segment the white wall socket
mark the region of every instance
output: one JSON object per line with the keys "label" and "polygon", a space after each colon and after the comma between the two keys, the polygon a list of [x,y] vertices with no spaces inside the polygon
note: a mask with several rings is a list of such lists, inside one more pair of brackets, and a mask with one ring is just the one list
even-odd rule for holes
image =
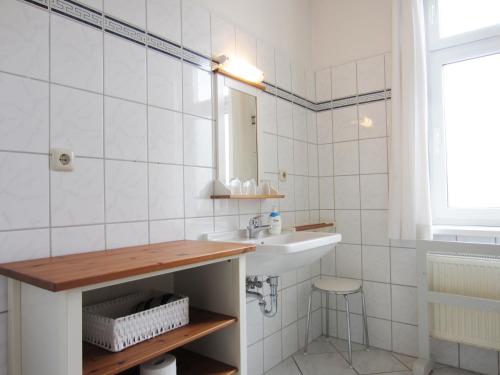
{"label": "white wall socket", "polygon": [[50,149],[50,168],[55,171],[73,171],[74,167],[74,152],[70,150],[66,149]]}
{"label": "white wall socket", "polygon": [[279,173],[279,181],[284,182],[288,181],[287,180],[288,174],[288,172],[284,170],[280,170]]}

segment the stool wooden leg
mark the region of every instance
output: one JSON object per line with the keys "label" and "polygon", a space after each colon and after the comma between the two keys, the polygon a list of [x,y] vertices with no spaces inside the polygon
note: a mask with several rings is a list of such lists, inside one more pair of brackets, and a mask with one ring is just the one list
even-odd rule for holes
{"label": "stool wooden leg", "polygon": [[314,290],[312,287],[309,295],[308,306],[307,323],[305,339],[304,354],[307,354],[308,345],[309,339],[309,335],[311,319],[312,299],[312,295]]}
{"label": "stool wooden leg", "polygon": [[348,343],[348,362],[352,367],[352,349],[351,338],[350,319],[350,315],[349,300],[348,295],[344,295],[346,310],[347,329]]}
{"label": "stool wooden leg", "polygon": [[367,316],[365,300],[365,295],[363,289],[361,289],[360,292],[361,292],[362,304],[363,326],[364,324],[364,336],[366,349],[370,348],[369,347],[369,336],[368,331]]}

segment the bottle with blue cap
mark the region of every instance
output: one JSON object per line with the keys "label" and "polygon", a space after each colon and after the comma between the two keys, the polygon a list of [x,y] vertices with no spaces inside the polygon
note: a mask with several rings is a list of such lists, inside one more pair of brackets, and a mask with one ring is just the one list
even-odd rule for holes
{"label": "bottle with blue cap", "polygon": [[279,212],[274,205],[271,214],[270,212],[269,222],[270,226],[269,229],[269,233],[273,235],[281,234],[282,229],[282,225],[281,216]]}

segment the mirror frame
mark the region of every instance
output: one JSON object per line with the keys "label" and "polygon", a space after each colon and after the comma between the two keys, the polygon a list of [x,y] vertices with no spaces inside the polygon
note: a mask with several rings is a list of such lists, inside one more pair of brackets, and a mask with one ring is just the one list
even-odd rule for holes
{"label": "mirror frame", "polygon": [[219,73],[215,73],[215,94],[216,102],[215,109],[216,113],[215,136],[215,156],[217,161],[216,166],[216,178],[223,184],[225,184],[227,170],[220,167],[224,164],[224,155],[220,151],[219,145],[223,144],[222,134],[219,130],[224,121],[223,116],[222,106],[224,102],[223,91],[224,87],[236,90],[255,97],[256,99],[257,125],[257,151],[258,155],[257,160],[257,185],[259,185],[263,177],[263,162],[262,158],[263,154],[263,148],[262,144],[263,136],[262,122],[261,99],[262,95],[270,95],[252,86],[230,78]]}

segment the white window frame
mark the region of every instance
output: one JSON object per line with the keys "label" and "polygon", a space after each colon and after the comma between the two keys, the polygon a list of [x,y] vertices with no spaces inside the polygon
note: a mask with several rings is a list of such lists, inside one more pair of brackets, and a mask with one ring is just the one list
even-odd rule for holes
{"label": "white window frame", "polygon": [[442,85],[442,66],[452,63],[490,55],[500,53],[500,25],[441,39],[439,38],[437,0],[426,0],[427,35],[428,49],[429,109],[429,150],[432,210],[433,218],[433,224],[440,225],[485,226],[500,226],[500,208],[484,209],[464,209],[448,207],[446,148],[446,136],[443,118]]}

